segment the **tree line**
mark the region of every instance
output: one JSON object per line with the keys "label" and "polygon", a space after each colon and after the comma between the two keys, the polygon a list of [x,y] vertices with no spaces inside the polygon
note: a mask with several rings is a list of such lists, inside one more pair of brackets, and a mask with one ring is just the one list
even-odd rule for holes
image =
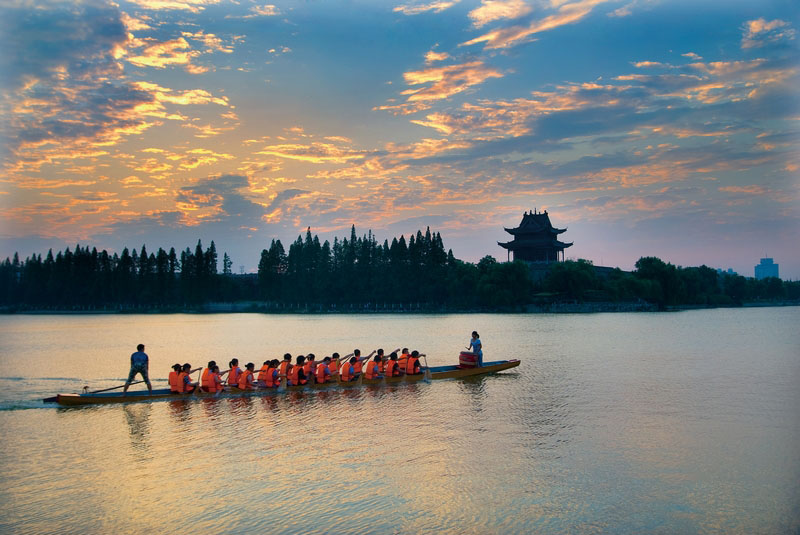
{"label": "tree line", "polygon": [[213,240],[206,249],[199,239],[194,250],[187,248],[179,253],[173,248],[150,253],[144,244],[140,250],[124,248],[120,254],[78,246],[55,253],[35,254],[21,262],[17,254],[0,263],[0,305],[10,310],[135,309],[181,310],[199,307],[210,302],[258,301],[269,304],[271,309],[342,310],[412,308],[435,310],[516,310],[530,303],[569,301],[576,302],[608,301],[617,302],[645,301],[661,308],[674,305],[730,305],[756,300],[800,299],[800,283],[769,279],[763,281],[720,273],[706,266],[681,268],[652,257],[640,258],[633,272],[597,269],[586,260],[552,263],[542,277],[522,261],[502,263],[487,255],[477,263],[464,262],[445,249],[440,233],[427,230],[379,243],[371,231],[359,237],[353,225],[349,237],[321,242],[309,229],[286,248],[276,238],[261,253],[257,274],[232,274],[230,257],[224,252],[221,273],[218,269],[218,254]]}

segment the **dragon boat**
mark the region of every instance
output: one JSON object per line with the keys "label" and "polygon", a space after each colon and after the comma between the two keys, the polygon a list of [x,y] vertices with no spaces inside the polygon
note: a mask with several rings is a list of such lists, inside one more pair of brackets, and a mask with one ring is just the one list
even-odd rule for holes
{"label": "dragon boat", "polygon": [[[380,386],[387,385],[396,385],[433,380],[454,379],[491,374],[519,366],[520,360],[514,359],[499,361],[487,362],[481,367],[463,367],[459,365],[437,366],[423,369],[423,373],[373,379],[367,379],[362,375],[356,381],[344,382],[338,378],[321,384],[314,383],[292,386],[281,386],[277,388],[256,388],[252,390],[241,390],[235,387],[229,387],[221,393],[210,393],[197,389],[193,392],[184,394],[174,393],[167,389],[155,389],[151,392],[147,391],[111,392],[58,394],[54,400],[59,404],[65,406],[74,406],[146,401],[151,400],[174,400],[200,398],[251,396],[267,395],[284,392],[358,387],[368,385]],[[51,401],[51,397],[43,401]]]}

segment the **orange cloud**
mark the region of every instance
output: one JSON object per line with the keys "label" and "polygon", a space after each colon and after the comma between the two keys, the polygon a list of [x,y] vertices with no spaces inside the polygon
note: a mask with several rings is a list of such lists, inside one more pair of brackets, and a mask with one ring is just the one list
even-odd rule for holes
{"label": "orange cloud", "polygon": [[283,158],[320,164],[321,163],[345,163],[351,160],[356,160],[364,158],[364,152],[339,147],[330,143],[314,142],[308,144],[302,144],[290,143],[274,145],[270,145],[254,154],[259,154],[275,156]]}
{"label": "orange cloud", "polygon": [[535,21],[526,26],[520,25],[493,30],[483,35],[463,43],[459,46],[467,46],[484,42],[486,49],[497,49],[506,48],[527,42],[532,35],[545,31],[551,30],[564,25],[577,22],[589,14],[596,5],[604,3],[609,0],[578,0],[580,1],[565,4],[560,6],[557,13]]}
{"label": "orange cloud", "polygon": [[406,95],[409,102],[445,99],[455,94],[462,92],[471,87],[479,84],[490,78],[499,78],[503,76],[501,72],[485,65],[482,61],[477,60],[461,64],[430,68],[417,71],[404,72],[404,79],[408,85],[418,85],[431,84],[426,87],[417,89],[409,89],[401,92],[402,95]]}
{"label": "orange cloud", "polygon": [[741,193],[753,195],[764,195],[767,191],[763,186],[757,185],[749,185],[747,186],[729,186],[719,187],[718,190],[722,192],[735,193]]}
{"label": "orange cloud", "polygon": [[427,4],[408,4],[395,7],[393,11],[402,13],[405,15],[417,15],[429,11],[433,11],[434,13],[438,13],[447,9],[458,3],[460,0],[435,0]]}
{"label": "orange cloud", "polygon": [[532,7],[523,0],[482,0],[481,6],[473,10],[469,13],[469,17],[473,20],[473,25],[478,28],[496,20],[505,19],[515,19],[524,16],[532,11]]}

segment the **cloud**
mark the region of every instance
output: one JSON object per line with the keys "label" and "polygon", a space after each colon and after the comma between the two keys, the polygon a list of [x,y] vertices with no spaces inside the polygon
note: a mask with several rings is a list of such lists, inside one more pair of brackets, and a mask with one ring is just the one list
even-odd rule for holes
{"label": "cloud", "polygon": [[430,67],[421,70],[405,72],[403,76],[408,86],[422,86],[401,91],[401,95],[406,96],[406,102],[398,105],[393,104],[376,107],[375,110],[386,110],[401,114],[411,114],[429,108],[431,102],[446,99],[456,94],[460,93],[489,79],[503,77],[503,73],[496,69],[488,66],[479,60],[475,60],[460,64]]}
{"label": "cloud", "polygon": [[402,13],[405,15],[416,15],[430,11],[437,13],[441,12],[459,3],[459,0],[435,0],[426,4],[407,4],[395,7],[393,11]]}
{"label": "cloud", "polygon": [[469,16],[473,21],[473,24],[477,29],[491,22],[503,19],[516,19],[528,14],[532,11],[532,7],[523,0],[482,0],[480,7],[470,11]]}
{"label": "cloud", "polygon": [[791,28],[789,23],[779,19],[768,21],[763,18],[747,21],[743,26],[743,35],[741,45],[743,49],[762,47],[769,43],[775,43],[781,41],[793,40],[796,34],[795,30]]}
{"label": "cloud", "polygon": [[200,73],[208,70],[191,64],[192,60],[202,54],[192,49],[188,42],[182,37],[168,41],[155,43],[146,47],[139,55],[127,57],[127,61],[132,64],[141,67],[152,67],[161,69],[175,65],[181,65],[186,66],[187,72]]}
{"label": "cloud", "polygon": [[580,21],[590,13],[596,5],[604,3],[610,0],[581,0],[560,5],[557,12],[542,19],[532,21],[527,25],[518,25],[506,28],[495,29],[483,35],[462,43],[460,46],[468,46],[484,42],[485,49],[498,49],[507,48],[528,42],[531,36],[544,31],[548,31],[562,26]]}
{"label": "cloud", "polygon": [[145,9],[154,11],[165,10],[185,10],[194,13],[199,13],[208,5],[218,4],[221,0],[130,0],[131,3]]}
{"label": "cloud", "polygon": [[430,64],[439,61],[443,61],[449,58],[450,56],[447,52],[438,52],[431,50],[425,54],[425,63]]}
{"label": "cloud", "polygon": [[128,42],[128,34],[117,7],[109,6],[58,4],[48,9],[31,9],[27,7],[3,6],[0,11],[4,26],[0,34],[0,45],[3,51],[0,55],[0,70],[3,74],[1,84],[9,90],[18,90],[22,87],[56,81],[66,76],[85,81],[106,77],[121,71],[114,54]]}
{"label": "cloud", "polygon": [[269,155],[287,159],[297,160],[306,162],[319,164],[324,163],[344,163],[351,160],[358,160],[364,158],[365,153],[345,147],[341,147],[331,143],[313,142],[308,144],[292,143],[269,145],[254,154]]}

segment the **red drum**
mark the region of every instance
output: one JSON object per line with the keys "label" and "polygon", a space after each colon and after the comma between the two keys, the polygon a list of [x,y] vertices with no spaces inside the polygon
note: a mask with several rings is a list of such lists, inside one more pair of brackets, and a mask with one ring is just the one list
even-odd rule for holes
{"label": "red drum", "polygon": [[478,360],[478,356],[474,353],[462,351],[459,357],[459,368],[473,368],[477,366]]}

